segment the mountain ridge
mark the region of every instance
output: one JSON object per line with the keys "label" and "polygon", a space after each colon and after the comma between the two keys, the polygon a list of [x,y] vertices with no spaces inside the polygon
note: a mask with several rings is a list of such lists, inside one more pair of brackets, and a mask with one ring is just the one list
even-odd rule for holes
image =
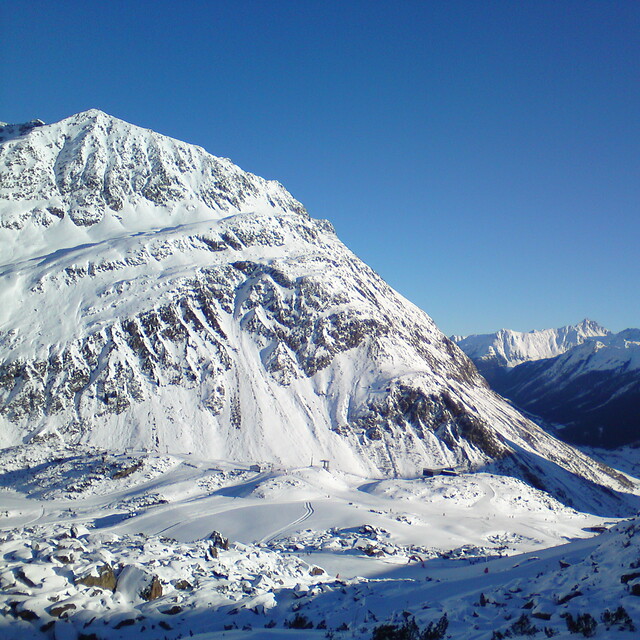
{"label": "mountain ridge", "polygon": [[[0,240],[8,243],[2,257],[10,262],[31,257],[54,248],[70,248],[84,242],[92,242],[117,235],[200,221],[244,211],[271,211],[278,209],[307,216],[306,209],[279,183],[242,171],[228,159],[212,156],[203,149],[125,122],[93,108],[50,125],[28,123],[5,126],[23,133],[4,142],[2,164],[3,180],[0,190]],[[58,228],[58,237],[51,232]]]}
{"label": "mountain ridge", "polygon": [[640,424],[636,408],[640,399],[640,329],[627,329],[618,333],[598,338],[592,338],[554,358],[521,364],[512,369],[496,389],[521,407],[557,425],[559,436],[576,444],[613,448],[636,443],[640,440]]}
{"label": "mountain ridge", "polygon": [[523,362],[554,357],[583,342],[589,338],[597,336],[607,335],[611,332],[594,321],[586,318],[576,325],[568,325],[555,329],[533,330],[526,332],[521,332],[508,329],[503,329],[491,334],[475,334],[467,336],[454,336],[450,337],[476,362],[482,362],[485,366],[494,365],[513,367]]}
{"label": "mountain ridge", "polygon": [[[612,448],[637,442],[640,438],[640,425],[635,408],[640,400],[640,329],[627,329],[615,334],[592,322],[585,320],[578,325],[540,332],[533,332],[535,340],[528,346],[540,346],[540,337],[553,336],[560,352],[552,355],[532,349],[522,350],[509,360],[507,349],[493,348],[506,335],[500,332],[486,336],[471,336],[469,341],[460,340],[458,343],[472,359],[495,391],[512,401],[520,408],[540,417],[562,438],[576,444]],[[487,340],[493,336],[493,343]]]}

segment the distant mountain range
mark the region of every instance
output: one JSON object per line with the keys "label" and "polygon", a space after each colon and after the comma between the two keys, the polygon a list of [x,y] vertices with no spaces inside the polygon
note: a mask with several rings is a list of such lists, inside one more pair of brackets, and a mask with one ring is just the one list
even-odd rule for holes
{"label": "distant mountain range", "polygon": [[611,332],[592,320],[586,319],[579,323],[555,329],[536,330],[528,332],[520,332],[507,329],[502,329],[494,333],[465,336],[452,336],[452,338],[475,363],[483,374],[493,368],[512,368],[522,363],[557,356],[593,337],[606,336]]}
{"label": "distant mountain range", "polygon": [[615,334],[589,319],[575,325],[526,333],[504,330],[491,334],[454,337],[458,344],[472,359],[495,391],[512,401],[520,408],[537,415],[558,427],[560,436],[573,443],[612,448],[640,441],[640,333],[639,329],[628,329]]}

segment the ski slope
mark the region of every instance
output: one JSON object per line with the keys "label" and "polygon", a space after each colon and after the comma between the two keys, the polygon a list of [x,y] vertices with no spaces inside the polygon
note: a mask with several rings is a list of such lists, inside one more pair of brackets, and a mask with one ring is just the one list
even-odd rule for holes
{"label": "ski slope", "polygon": [[[550,615],[543,623],[564,638],[567,627],[562,614],[613,611],[621,604],[636,623],[640,622],[640,605],[620,576],[637,555],[637,541],[627,532],[640,526],[620,524],[627,533],[595,535],[618,520],[578,512],[514,478],[481,473],[451,477],[375,479],[317,467],[251,469],[247,464],[138,452],[116,454],[100,450],[54,449],[31,445],[32,467],[19,447],[0,454],[0,606],[5,614],[0,623],[3,638],[46,637],[79,637],[79,633],[95,633],[97,638],[178,638],[190,634],[203,640],[218,638],[324,638],[328,631],[345,638],[369,638],[379,623],[404,624],[407,610],[423,628],[447,615],[450,634],[465,640],[488,638],[495,629],[508,629],[526,612],[530,623],[542,629],[540,616]],[[114,574],[113,592],[109,586],[87,586],[77,582],[92,574],[97,581],[107,564]],[[213,548],[212,531],[230,540],[228,547]],[[161,591],[151,601],[141,596],[155,580]],[[301,621],[303,613],[313,629],[290,629]],[[621,638],[635,637],[615,624]],[[600,619],[601,637],[611,637]]]}

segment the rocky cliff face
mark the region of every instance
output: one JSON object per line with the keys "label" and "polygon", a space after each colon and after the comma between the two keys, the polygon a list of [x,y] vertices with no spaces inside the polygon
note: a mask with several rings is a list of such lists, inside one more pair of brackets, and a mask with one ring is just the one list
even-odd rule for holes
{"label": "rocky cliff face", "polygon": [[423,466],[460,465],[476,468],[497,467],[566,495],[575,482],[605,483],[615,490],[627,490],[626,480],[548,436],[491,392],[466,355],[439,331],[428,316],[396,293],[339,242],[329,222],[313,219],[282,186],[241,171],[229,161],[92,110],[51,125],[7,126],[0,130],[0,196],[1,289],[8,304],[0,313],[0,430],[3,446],[35,438],[56,438],[114,448],[145,447],[231,459],[276,461],[294,466],[327,457],[337,467],[367,474],[417,474]]}

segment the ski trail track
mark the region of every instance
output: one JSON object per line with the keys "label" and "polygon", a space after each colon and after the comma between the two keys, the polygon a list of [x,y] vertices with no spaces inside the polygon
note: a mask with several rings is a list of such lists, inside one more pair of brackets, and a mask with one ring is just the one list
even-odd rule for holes
{"label": "ski trail track", "polygon": [[307,520],[313,515],[315,511],[310,501],[304,502],[305,509],[305,513],[299,518],[291,522],[261,539],[259,542],[264,543],[270,543],[280,535],[289,529]]}

